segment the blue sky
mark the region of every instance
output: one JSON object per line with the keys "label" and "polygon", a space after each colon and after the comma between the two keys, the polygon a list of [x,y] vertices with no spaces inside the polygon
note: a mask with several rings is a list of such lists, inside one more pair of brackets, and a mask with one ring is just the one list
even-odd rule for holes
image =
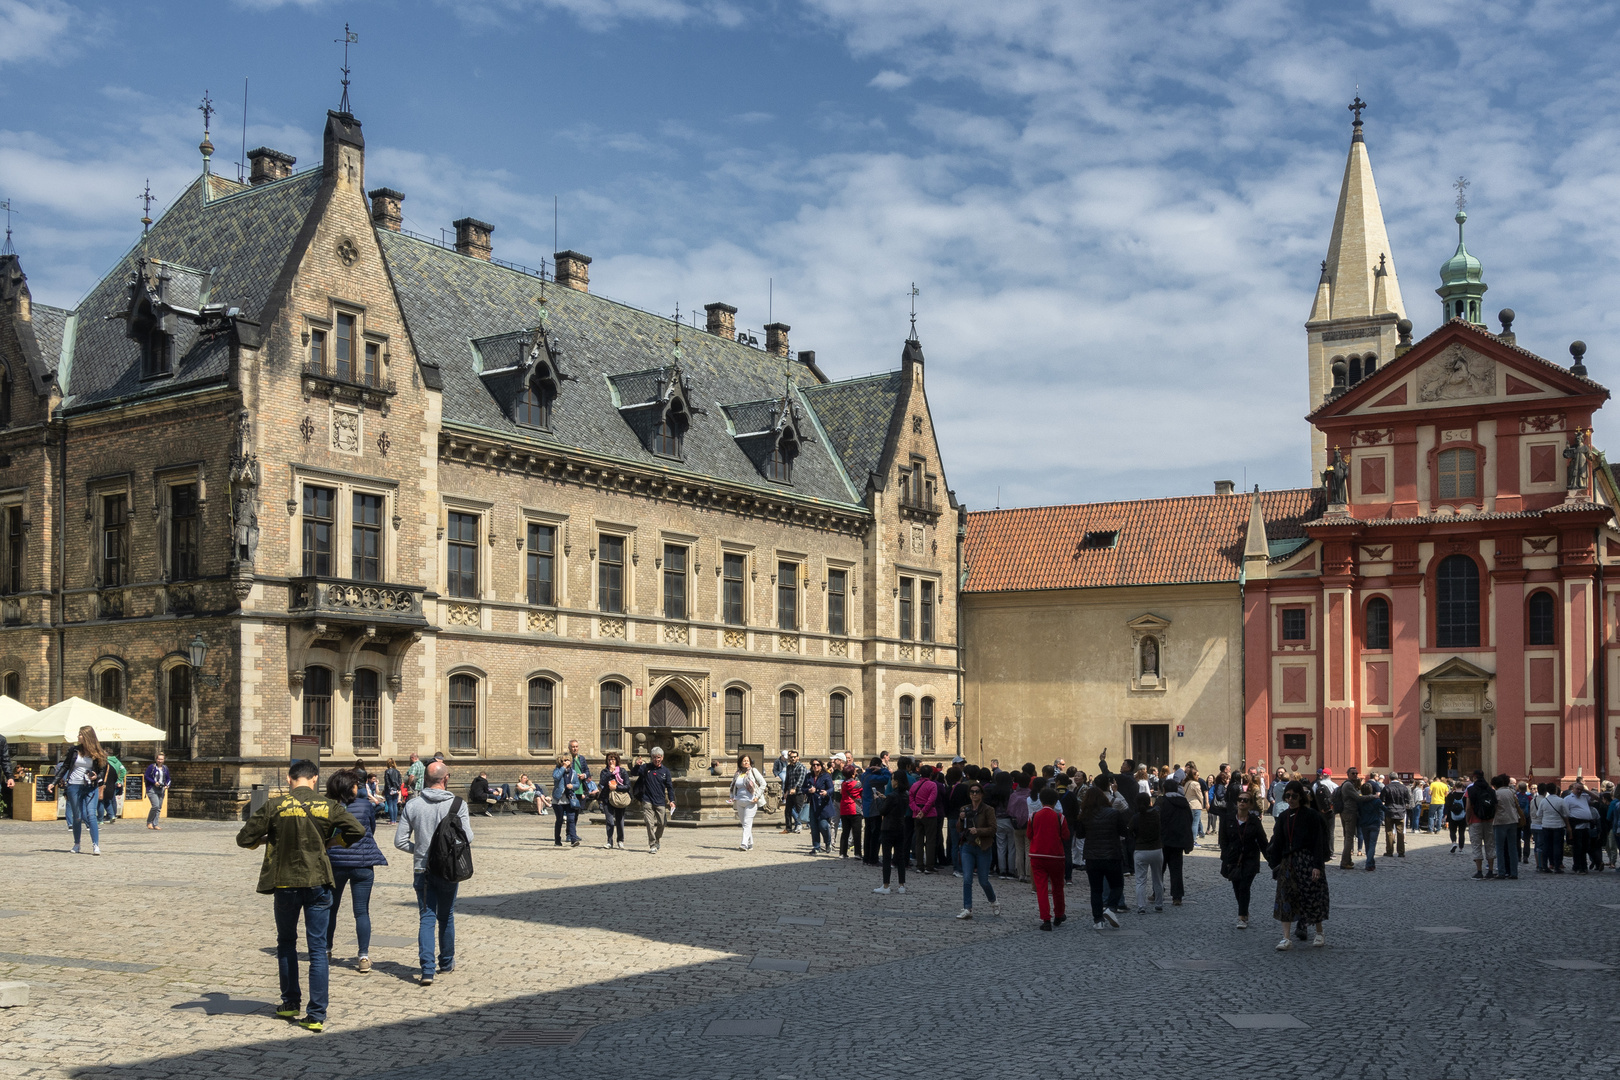
{"label": "blue sky", "polygon": [[216,167],[230,176],[241,148],[242,78],[249,78],[247,139],[317,162],[324,109],[336,106],[343,22],[357,29],[352,102],[368,137],[368,183],[404,190],[407,227],[431,235],[468,213],[495,224],[496,255],[535,266],[552,251],[552,197],[561,200],[561,244],[593,255],[592,289],[657,312],[724,299],[755,329],[774,314],[835,378],[896,366],[914,279],[930,392],[952,486],[972,508],[1206,492],[1217,477],[1281,488],[1309,483],[1303,328],[1331,224],[1356,88],[1370,104],[1366,131],[1409,314],[1423,334],[1439,323],[1437,268],[1455,247],[1450,182],[1470,176],[1469,248],[1485,262],[1489,310],[1513,306],[1520,344],[1560,363],[1581,337],[1593,378],[1620,383],[1620,315],[1614,311],[1620,171],[1614,56],[1620,7],[1566,2],[1040,2],[1036,0],[478,0],[400,3],[250,0],[134,5],[75,0],[0,0],[0,197],[16,201],[15,242],[38,300],[71,306],[137,235],[143,183],[165,204],[197,173],[201,92],[215,98]]}

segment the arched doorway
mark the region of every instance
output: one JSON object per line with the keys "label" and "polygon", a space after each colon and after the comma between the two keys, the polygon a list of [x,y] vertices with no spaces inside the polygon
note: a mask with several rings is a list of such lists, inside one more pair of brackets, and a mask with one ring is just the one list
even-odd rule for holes
{"label": "arched doorway", "polygon": [[687,705],[681,695],[670,686],[666,686],[656,694],[649,708],[648,723],[650,727],[661,728],[682,728],[690,726]]}

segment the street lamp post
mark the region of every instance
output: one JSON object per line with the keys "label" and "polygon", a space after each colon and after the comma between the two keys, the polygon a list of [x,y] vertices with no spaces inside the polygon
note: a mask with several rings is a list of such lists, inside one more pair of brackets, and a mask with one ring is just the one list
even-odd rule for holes
{"label": "street lamp post", "polygon": [[195,677],[205,685],[216,689],[220,683],[218,677],[206,674],[202,671],[208,650],[208,645],[198,632],[189,645],[189,661]]}

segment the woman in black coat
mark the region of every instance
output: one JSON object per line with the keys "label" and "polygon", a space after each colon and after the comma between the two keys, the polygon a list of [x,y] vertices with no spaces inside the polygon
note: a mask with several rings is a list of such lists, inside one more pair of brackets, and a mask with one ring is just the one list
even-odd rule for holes
{"label": "woman in black coat", "polygon": [[1221,874],[1231,882],[1238,907],[1237,929],[1247,929],[1252,880],[1257,876],[1267,843],[1262,816],[1254,804],[1253,797],[1245,793],[1237,796],[1234,807],[1220,816],[1219,843],[1221,854]]}
{"label": "woman in black coat", "polygon": [[1283,937],[1276,947],[1279,952],[1293,948],[1289,930],[1295,921],[1315,923],[1313,946],[1325,946],[1323,924],[1329,916],[1329,892],[1325,874],[1327,826],[1324,817],[1310,806],[1310,797],[1303,783],[1295,779],[1286,785],[1283,798],[1288,807],[1277,819],[1265,856],[1278,882],[1273,917],[1284,925]]}

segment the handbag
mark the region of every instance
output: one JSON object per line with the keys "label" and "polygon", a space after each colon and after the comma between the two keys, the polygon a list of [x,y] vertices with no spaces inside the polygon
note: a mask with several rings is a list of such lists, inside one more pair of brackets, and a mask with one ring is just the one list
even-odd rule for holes
{"label": "handbag", "polygon": [[628,807],[632,800],[630,794],[622,789],[616,788],[608,793],[607,800],[610,806],[615,809],[624,809]]}

